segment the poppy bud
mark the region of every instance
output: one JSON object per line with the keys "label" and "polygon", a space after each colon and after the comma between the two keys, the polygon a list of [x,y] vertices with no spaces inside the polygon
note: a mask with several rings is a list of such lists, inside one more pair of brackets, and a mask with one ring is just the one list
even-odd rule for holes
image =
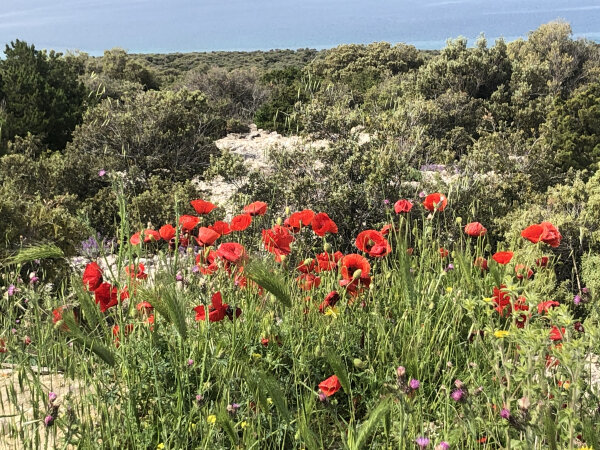
{"label": "poppy bud", "polygon": [[358,358],[354,358],[353,363],[356,368],[361,369],[362,369],[366,367],[366,363],[365,363],[360,359]]}
{"label": "poppy bud", "polygon": [[361,269],[357,269],[353,274],[353,279],[357,279],[361,277],[362,273],[362,271]]}
{"label": "poppy bud", "polygon": [[332,248],[331,244],[330,244],[326,242],[323,247],[325,252],[328,253],[330,253],[332,249]]}
{"label": "poppy bud", "polygon": [[314,354],[317,358],[318,357],[321,355],[321,347],[320,345],[316,345],[314,350]]}
{"label": "poppy bud", "polygon": [[456,224],[460,225],[462,222],[462,217],[456,217],[455,221],[456,223]]}
{"label": "poppy bud", "polygon": [[288,205],[285,209],[285,215],[288,216],[289,216],[291,211]]}
{"label": "poppy bud", "polygon": [[54,325],[54,329],[57,330],[61,328],[63,326],[64,322],[63,320],[61,320],[57,321]]}
{"label": "poppy bud", "polygon": [[278,217],[276,220],[276,224],[280,226],[281,226],[283,222],[281,217]]}

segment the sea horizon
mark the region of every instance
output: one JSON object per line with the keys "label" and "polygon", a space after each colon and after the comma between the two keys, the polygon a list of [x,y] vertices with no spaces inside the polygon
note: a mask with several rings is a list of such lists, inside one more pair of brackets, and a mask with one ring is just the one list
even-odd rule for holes
{"label": "sea horizon", "polygon": [[369,3],[359,0],[305,0],[300,3],[293,0],[256,0],[251,3],[240,0],[219,1],[209,0],[193,3],[186,0],[173,0],[167,4],[158,0],[55,0],[51,6],[42,0],[5,0],[6,4],[0,14],[0,45],[19,39],[34,44],[36,48],[59,51],[81,51],[97,57],[108,49],[119,47],[131,53],[182,53],[195,52],[293,50],[307,48],[321,50],[345,44],[367,44],[373,42],[405,43],[424,50],[442,49],[448,40],[464,36],[472,46],[479,35],[484,34],[490,45],[499,37],[509,42],[526,36],[541,25],[556,20],[563,20],[571,24],[574,37],[600,42],[600,4],[595,0],[571,0],[567,6],[560,0],[499,0],[495,2],[483,0],[373,0]]}

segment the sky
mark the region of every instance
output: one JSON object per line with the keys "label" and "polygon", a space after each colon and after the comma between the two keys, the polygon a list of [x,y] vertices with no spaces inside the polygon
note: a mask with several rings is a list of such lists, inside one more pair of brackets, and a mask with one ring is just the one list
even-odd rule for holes
{"label": "sky", "polygon": [[40,49],[77,50],[97,55],[110,48],[121,47],[132,53],[173,52],[227,50],[264,50],[276,48],[328,48],[345,43],[364,43],[380,41],[411,43],[423,49],[442,48],[447,38],[464,36],[473,41],[482,31],[490,41],[500,36],[509,41],[521,37],[542,24],[561,17],[571,24],[575,36],[600,41],[600,0],[185,0],[1,0],[0,17],[0,46],[18,38],[34,44]]}

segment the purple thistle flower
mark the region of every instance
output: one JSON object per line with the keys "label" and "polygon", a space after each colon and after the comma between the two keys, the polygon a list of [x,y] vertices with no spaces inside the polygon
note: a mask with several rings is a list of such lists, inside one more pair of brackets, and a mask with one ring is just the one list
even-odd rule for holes
{"label": "purple thistle flower", "polygon": [[409,385],[412,390],[416,390],[420,387],[420,383],[419,380],[413,378],[409,381]]}
{"label": "purple thistle flower", "polygon": [[321,391],[319,391],[318,396],[320,401],[322,402],[326,402],[328,401],[328,397]]}
{"label": "purple thistle flower", "polygon": [[573,300],[573,301],[575,305],[579,305],[581,303],[581,299],[580,295],[575,295],[574,299]]}
{"label": "purple thistle flower", "polygon": [[426,197],[426,193],[424,191],[420,191],[422,192],[418,192],[420,193],[418,194],[420,198],[422,198]]}
{"label": "purple thistle flower", "polygon": [[453,270],[454,270],[454,266],[451,262],[450,265],[449,263],[445,270],[447,272]]}
{"label": "purple thistle flower", "polygon": [[503,418],[508,420],[510,417],[510,411],[508,409],[504,408],[503,408],[500,413],[500,416]]}
{"label": "purple thistle flower", "polygon": [[428,438],[422,436],[416,438],[415,442],[419,447],[423,449],[429,445],[430,441]]}
{"label": "purple thistle flower", "polygon": [[199,394],[197,394],[195,398],[197,403],[201,403],[203,401],[204,397],[203,395]]}
{"label": "purple thistle flower", "polygon": [[48,397],[49,397],[49,401],[52,403],[53,402],[57,399],[57,394],[53,392],[49,392]]}
{"label": "purple thistle flower", "polygon": [[100,171],[99,169],[98,176],[101,177],[102,177],[107,173],[106,170],[102,169]]}
{"label": "purple thistle flower", "polygon": [[401,366],[399,366],[396,370],[396,372],[398,377],[402,377],[404,376],[406,371],[405,367]]}
{"label": "purple thistle flower", "polygon": [[46,427],[47,427],[51,426],[54,422],[54,417],[50,415],[47,415],[44,419],[44,423]]}
{"label": "purple thistle flower", "polygon": [[390,204],[390,200],[388,199],[384,199],[384,201],[383,201],[385,205],[389,205]]}
{"label": "purple thistle flower", "polygon": [[178,272],[175,277],[176,281],[180,282],[183,281],[183,276],[182,274]]}
{"label": "purple thistle flower", "polygon": [[465,392],[461,389],[456,389],[451,393],[451,397],[454,401],[459,402],[463,400]]}
{"label": "purple thistle flower", "polygon": [[445,441],[441,441],[435,448],[435,450],[448,450],[450,449],[450,445],[449,443]]}
{"label": "purple thistle flower", "polygon": [[588,294],[589,292],[589,288],[585,287],[581,289],[581,292],[584,294]]}
{"label": "purple thistle flower", "polygon": [[192,366],[194,364],[194,360],[192,359],[188,359],[187,364],[189,365],[187,366]]}
{"label": "purple thistle flower", "polygon": [[10,284],[7,291],[9,297],[14,295],[18,290],[14,284]]}

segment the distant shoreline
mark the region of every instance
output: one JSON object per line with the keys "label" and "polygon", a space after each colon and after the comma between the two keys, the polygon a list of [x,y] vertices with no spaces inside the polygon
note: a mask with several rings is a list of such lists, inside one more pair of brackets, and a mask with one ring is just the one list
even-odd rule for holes
{"label": "distant shoreline", "polygon": [[[136,55],[184,54],[197,53],[234,53],[269,52],[286,51],[315,50],[320,51],[334,48],[340,45],[349,45],[353,44],[362,45],[367,45],[373,42],[389,42],[385,40],[380,41],[362,42],[341,42],[336,44],[312,46],[301,46],[294,48],[230,48],[212,49],[208,48],[175,50],[173,49],[152,49],[142,50],[123,47],[129,54]],[[450,39],[457,39],[466,36],[456,36],[443,40],[420,41],[404,42],[400,41],[396,42],[390,42],[393,45],[399,44],[414,45],[418,50],[429,51],[441,50],[446,46],[446,42]],[[49,48],[45,50],[52,50],[63,53],[71,53],[82,52],[94,57],[103,55],[104,51],[111,49],[96,50],[92,50],[68,48]],[[600,32],[594,32],[590,33],[573,33],[573,39],[586,39],[600,44]],[[506,43],[521,39],[527,39],[526,35],[520,36],[507,36],[485,37],[490,45],[494,43],[497,39],[504,39]],[[469,47],[473,47],[478,37],[467,37]]]}

